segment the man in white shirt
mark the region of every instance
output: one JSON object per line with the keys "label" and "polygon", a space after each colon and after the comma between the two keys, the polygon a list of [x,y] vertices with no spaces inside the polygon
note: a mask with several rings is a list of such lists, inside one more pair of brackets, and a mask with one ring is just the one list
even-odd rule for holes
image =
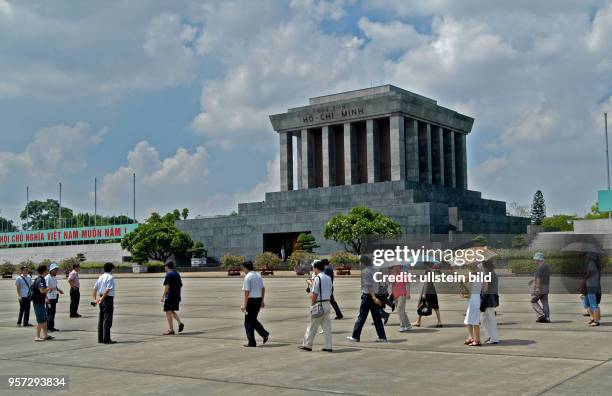
{"label": "man in white shirt", "polygon": [[50,332],[56,332],[60,330],[55,327],[55,322],[56,306],[58,302],[59,298],[59,294],[65,294],[60,288],[59,290],[56,276],[59,270],[58,263],[52,262],[49,268],[49,274],[45,278],[46,283],[49,290],[47,294],[47,314],[48,318],[47,323],[47,330]]}
{"label": "man in white shirt", "polygon": [[29,318],[31,302],[31,290],[32,280],[28,272],[27,266],[22,266],[20,269],[20,276],[18,276],[15,282],[16,290],[19,303],[20,306],[17,324],[17,326],[22,326],[22,318],[23,320],[23,327],[29,327],[33,326],[29,322]]}
{"label": "man in white shirt", "polygon": [[320,304],[323,310],[323,315],[315,317],[311,314],[310,324],[305,333],[303,343],[299,348],[305,351],[312,351],[313,342],[319,327],[322,326],[325,339],[325,346],[322,351],[332,352],[332,328],[330,314],[332,307],[330,302],[332,291],[332,282],[330,277],[324,273],[325,266],[327,260],[317,260],[312,264],[315,275],[314,279],[310,288],[311,313],[313,306]]}
{"label": "man in white shirt", "polygon": [[93,300],[92,305],[99,305],[100,309],[98,324],[98,343],[111,344],[117,343],[111,339],[111,330],[113,318],[115,287],[115,283],[112,274],[114,267],[112,263],[108,262],[104,264],[104,272],[95,283],[93,291]]}
{"label": "man in white shirt", "polygon": [[256,342],[254,332],[256,331],[262,337],[264,345],[268,340],[270,334],[257,319],[260,309],[265,307],[264,299],[265,295],[265,289],[262,278],[258,273],[254,271],[254,267],[251,261],[243,262],[243,269],[245,276],[242,289],[243,293],[243,302],[240,308],[245,316],[244,325],[248,341],[245,347],[256,347]]}
{"label": "man in white shirt", "polygon": [[79,280],[80,264],[78,263],[73,264],[73,269],[70,273],[68,277],[68,282],[70,286],[70,317],[75,319],[82,316],[78,312],[78,308],[80,300],[80,278]]}

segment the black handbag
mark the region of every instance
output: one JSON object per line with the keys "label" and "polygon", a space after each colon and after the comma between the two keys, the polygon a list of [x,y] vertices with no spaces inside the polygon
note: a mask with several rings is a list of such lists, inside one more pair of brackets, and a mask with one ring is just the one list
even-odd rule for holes
{"label": "black handbag", "polygon": [[417,309],[417,314],[420,316],[430,316],[432,313],[432,309],[428,305],[426,299],[422,296],[419,302]]}

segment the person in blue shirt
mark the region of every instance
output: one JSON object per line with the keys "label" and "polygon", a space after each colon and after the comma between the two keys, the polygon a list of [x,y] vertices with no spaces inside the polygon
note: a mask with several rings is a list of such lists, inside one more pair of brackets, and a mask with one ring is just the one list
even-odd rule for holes
{"label": "person in blue shirt", "polygon": [[182,284],[180,275],[174,268],[174,263],[170,261],[165,263],[165,267],[166,274],[163,285],[164,285],[163,294],[160,302],[163,303],[163,311],[165,312],[168,325],[168,331],[163,335],[175,335],[173,324],[174,319],[179,323],[178,332],[182,332],[184,328],[184,324],[176,312],[179,311],[179,306],[181,299],[181,292]]}

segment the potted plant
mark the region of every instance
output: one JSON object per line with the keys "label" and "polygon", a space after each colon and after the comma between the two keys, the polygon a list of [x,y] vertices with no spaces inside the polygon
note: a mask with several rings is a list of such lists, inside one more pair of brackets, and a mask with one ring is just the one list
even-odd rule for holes
{"label": "potted plant", "polygon": [[310,270],[310,265],[316,257],[313,253],[306,251],[301,250],[297,250],[288,257],[287,261],[290,267],[292,266],[297,275],[300,276],[307,274]]}
{"label": "potted plant", "polygon": [[135,273],[144,273],[148,272],[148,268],[146,265],[148,262],[148,257],[137,250],[136,249],[132,255],[132,262],[133,260],[132,268],[132,272]]}
{"label": "potted plant", "polygon": [[239,276],[241,269],[241,265],[246,259],[244,256],[232,254],[233,253],[227,253],[221,257],[220,263],[223,268],[227,268],[228,272],[228,276]]}
{"label": "potted plant", "polygon": [[336,275],[350,275],[353,265],[357,265],[359,262],[359,256],[348,252],[342,251],[331,253],[330,262],[336,270]]}
{"label": "potted plant", "polygon": [[60,261],[59,265],[61,272],[62,270],[65,274],[66,279],[67,278],[72,269],[74,264],[80,263],[80,261],[76,258],[70,258]]}
{"label": "potted plant", "polygon": [[8,261],[4,261],[4,262],[0,267],[0,273],[2,274],[2,278],[12,278],[12,276],[15,271],[15,267],[12,263]]}
{"label": "potted plant", "polygon": [[259,254],[255,257],[255,261],[254,263],[256,268],[260,270],[261,275],[274,275],[274,271],[281,262],[280,257],[275,254],[271,252],[266,252]]}

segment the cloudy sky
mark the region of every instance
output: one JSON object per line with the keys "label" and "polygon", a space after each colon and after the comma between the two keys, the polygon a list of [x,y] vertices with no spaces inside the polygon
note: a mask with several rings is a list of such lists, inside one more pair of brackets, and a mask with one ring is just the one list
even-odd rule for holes
{"label": "cloudy sky", "polygon": [[0,215],[15,219],[25,203],[25,186],[30,185],[31,200],[57,196],[57,183],[62,181],[64,204],[78,210],[93,211],[93,178],[98,177],[98,208],[104,214],[131,212],[131,173],[137,172],[138,217],[142,219],[151,211],[188,207],[195,216],[228,213],[241,202],[263,199],[264,192],[278,190],[278,139],[266,116],[306,103],[309,97],[388,83],[436,99],[441,104],[476,118],[468,143],[469,188],[482,191],[484,196],[528,205],[535,190],[542,189],[550,213],[585,213],[596,199],[596,190],[606,186],[603,111],[612,112],[612,1],[574,0],[531,1],[447,0],[348,0],[124,1],[99,2],[0,0]]}

